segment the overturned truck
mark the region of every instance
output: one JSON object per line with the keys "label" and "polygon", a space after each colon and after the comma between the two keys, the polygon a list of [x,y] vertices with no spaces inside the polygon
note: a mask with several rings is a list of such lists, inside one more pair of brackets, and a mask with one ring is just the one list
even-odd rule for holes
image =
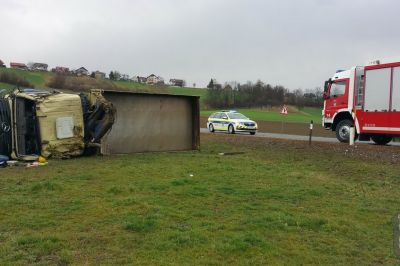
{"label": "overturned truck", "polygon": [[19,90],[0,98],[0,154],[19,160],[34,160],[40,155],[49,158],[67,158],[93,152],[100,143],[101,139],[113,125],[116,111],[112,103],[108,102],[99,90],[94,90],[87,94],[73,94],[29,89]]}

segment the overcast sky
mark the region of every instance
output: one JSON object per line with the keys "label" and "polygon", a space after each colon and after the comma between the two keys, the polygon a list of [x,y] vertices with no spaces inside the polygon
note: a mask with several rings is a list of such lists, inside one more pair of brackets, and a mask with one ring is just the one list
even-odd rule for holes
{"label": "overcast sky", "polygon": [[184,78],[190,84],[195,83],[199,86],[205,86],[212,77],[220,82],[233,81],[243,82],[260,80],[275,85],[280,84],[290,89],[319,87],[338,69],[345,69],[375,59],[400,56],[400,0],[278,0],[274,1],[262,0],[100,0],[0,0],[0,58],[8,65],[10,61],[26,63],[31,61],[48,63],[50,67],[63,66],[74,68],[84,66],[91,71],[100,70],[106,72],[117,70],[130,76],[156,74],[166,78]]}

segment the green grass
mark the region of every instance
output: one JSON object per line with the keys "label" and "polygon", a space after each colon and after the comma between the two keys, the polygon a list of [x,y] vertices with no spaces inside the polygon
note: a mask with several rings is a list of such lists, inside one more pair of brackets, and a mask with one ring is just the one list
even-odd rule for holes
{"label": "green grass", "polygon": [[200,99],[204,99],[206,97],[207,91],[206,89],[199,88],[177,87],[168,87],[168,91],[175,94],[193,96],[200,96]]}
{"label": "green grass", "polygon": [[[262,121],[275,121],[305,123],[309,123],[312,119],[315,124],[321,124],[321,109],[317,108],[306,107],[305,109],[299,110],[289,111],[288,115],[284,115],[280,114],[280,110],[276,108],[272,110],[252,109],[234,109],[241,113],[253,120]],[[201,116],[206,117],[219,110],[201,110]]]}
{"label": "green grass", "polygon": [[[400,166],[384,160],[375,161],[346,156],[325,149],[249,143],[241,146],[237,141],[221,141],[211,138],[202,141],[202,150],[198,152],[141,154],[127,156],[93,157],[61,161],[51,160],[48,166],[36,168],[14,168],[0,169],[0,265],[63,265],[67,264],[110,265],[128,264],[145,265],[256,265],[278,264],[299,265],[304,264],[357,265],[398,264],[392,253],[392,229],[391,220],[400,206]],[[242,151],[246,153],[230,156],[218,156],[219,152]]]}
{"label": "green grass", "polygon": [[5,83],[0,82],[0,90],[1,90],[5,89],[7,92],[11,92],[17,88],[13,85]]}
{"label": "green grass", "polygon": [[46,83],[54,76],[54,74],[50,72],[39,72],[26,71],[14,69],[4,68],[0,68],[0,72],[7,73],[13,73],[19,77],[26,80],[32,84],[37,88],[44,88],[46,87]]}

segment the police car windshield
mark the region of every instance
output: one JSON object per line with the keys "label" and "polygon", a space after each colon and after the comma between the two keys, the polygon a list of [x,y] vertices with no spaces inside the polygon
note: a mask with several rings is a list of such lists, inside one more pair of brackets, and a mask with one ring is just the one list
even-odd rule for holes
{"label": "police car windshield", "polygon": [[229,113],[228,115],[230,119],[248,119],[247,117],[240,113]]}

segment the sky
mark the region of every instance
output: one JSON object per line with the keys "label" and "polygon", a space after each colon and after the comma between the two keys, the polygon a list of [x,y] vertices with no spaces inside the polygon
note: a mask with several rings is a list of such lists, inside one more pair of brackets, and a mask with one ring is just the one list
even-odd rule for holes
{"label": "sky", "polygon": [[300,88],[304,90],[319,87],[339,69],[346,69],[356,65],[362,65],[374,59],[387,58],[400,58],[400,0],[275,0],[115,0],[111,1],[95,0],[0,0],[0,57],[7,65],[11,62],[45,62],[51,67],[64,66],[74,69],[84,66],[90,71],[98,70],[109,73],[112,69],[133,76],[161,75],[167,82],[170,78],[184,78],[189,86],[196,82],[196,87],[205,87],[212,77],[221,83],[235,81],[242,83],[259,80],[274,85],[281,85],[291,90]]}

